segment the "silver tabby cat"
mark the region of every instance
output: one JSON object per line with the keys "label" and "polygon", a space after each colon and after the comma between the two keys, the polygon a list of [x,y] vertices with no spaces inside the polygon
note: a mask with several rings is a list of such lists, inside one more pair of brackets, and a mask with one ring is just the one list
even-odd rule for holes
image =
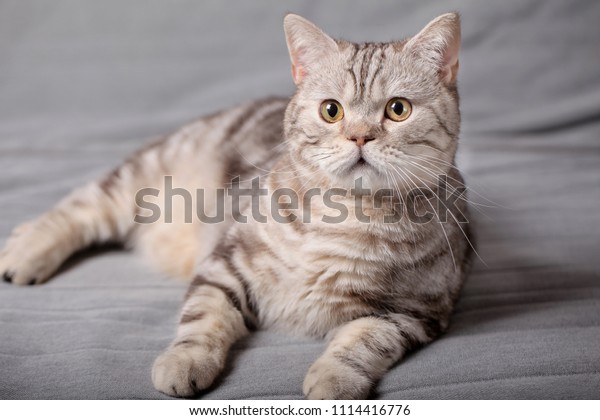
{"label": "silver tabby cat", "polygon": [[[449,203],[444,195],[457,193],[464,184],[455,164],[460,118],[456,84],[460,38],[459,16],[451,13],[436,18],[414,37],[398,42],[357,44],[333,39],[301,17],[289,13],[283,22],[297,90],[291,99],[267,99],[232,108],[194,122],[169,137],[138,152],[106,177],[75,191],[44,215],[15,229],[0,256],[0,271],[5,281],[20,285],[44,283],[72,253],[94,243],[119,242],[135,249],[167,274],[191,280],[174,341],[154,363],[151,376],[156,389],[173,396],[190,397],[209,387],[223,369],[231,345],[257,327],[329,339],[328,348],[306,373],[303,394],[310,399],[365,399],[379,379],[409,351],[430,342],[447,328],[450,315],[469,264],[470,245],[464,196]],[[245,198],[239,210],[226,199],[224,209],[216,191],[240,186],[259,175],[264,194]],[[205,223],[190,216],[189,205],[206,214],[226,213],[223,223]],[[204,191],[165,206],[167,180],[178,193]],[[153,208],[164,212],[160,221],[144,224]],[[264,219],[253,217],[256,205],[267,212],[263,210]],[[139,191],[157,191],[139,200]],[[377,191],[387,191],[386,199],[377,200]],[[443,189],[439,179],[443,175],[447,181]],[[364,192],[355,192],[358,180]]]}

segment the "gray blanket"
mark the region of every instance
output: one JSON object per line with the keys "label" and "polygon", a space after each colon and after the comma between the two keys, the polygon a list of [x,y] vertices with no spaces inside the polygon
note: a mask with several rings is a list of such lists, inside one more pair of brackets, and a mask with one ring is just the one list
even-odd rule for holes
{"label": "gray blanket", "polygon": [[[334,35],[356,41],[386,41],[412,34],[441,12],[459,10],[464,20],[460,78],[463,126],[459,163],[469,182],[480,255],[462,294],[448,334],[399,363],[377,386],[374,398],[600,398],[600,25],[600,2],[514,0],[498,2],[347,1],[122,1],[2,0],[0,10],[0,243],[7,238],[13,226],[43,212],[72,188],[101,175],[150,138],[168,132],[203,113],[269,94],[288,95],[293,91],[281,22],[287,9],[306,16]],[[172,338],[185,287],[148,270],[133,255],[113,249],[93,250],[70,261],[47,285],[27,289],[0,283],[0,399],[166,398],[151,387],[150,365]],[[301,384],[306,370],[324,348],[324,343],[261,332],[236,345],[223,378],[203,398],[301,398]]]}

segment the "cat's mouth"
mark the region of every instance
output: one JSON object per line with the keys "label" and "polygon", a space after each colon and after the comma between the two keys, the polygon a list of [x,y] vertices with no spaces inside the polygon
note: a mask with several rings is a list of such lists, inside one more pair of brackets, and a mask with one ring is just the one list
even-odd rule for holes
{"label": "cat's mouth", "polygon": [[352,169],[359,169],[368,168],[372,166],[365,158],[361,155],[352,167]]}
{"label": "cat's mouth", "polygon": [[347,170],[350,172],[354,172],[358,171],[359,172],[368,171],[375,168],[371,162],[364,155],[363,151],[360,150],[358,155],[354,159],[352,164],[352,161],[348,162]]}

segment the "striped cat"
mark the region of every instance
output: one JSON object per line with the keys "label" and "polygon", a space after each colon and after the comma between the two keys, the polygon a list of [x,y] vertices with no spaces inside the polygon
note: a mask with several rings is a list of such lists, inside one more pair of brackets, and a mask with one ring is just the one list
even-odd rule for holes
{"label": "striped cat", "polygon": [[[190,397],[209,387],[223,369],[231,345],[257,327],[326,338],[330,341],[325,353],[312,365],[304,381],[303,394],[310,399],[366,399],[375,383],[408,351],[428,343],[445,330],[469,263],[469,250],[466,199],[457,194],[464,184],[455,164],[460,118],[456,84],[460,38],[459,16],[451,13],[436,18],[415,36],[401,42],[356,44],[331,38],[307,20],[290,13],[283,23],[297,91],[291,99],[267,99],[231,108],[188,125],[162,141],[149,145],[101,180],[73,192],[48,213],[15,229],[0,256],[0,273],[7,282],[22,285],[43,283],[73,252],[95,243],[118,241],[137,250],[163,272],[192,281],[183,306],[175,340],[153,365],[152,379],[156,389],[171,396]],[[237,201],[222,198],[250,188],[257,179],[259,189]],[[222,223],[202,222],[202,215],[224,214]]]}

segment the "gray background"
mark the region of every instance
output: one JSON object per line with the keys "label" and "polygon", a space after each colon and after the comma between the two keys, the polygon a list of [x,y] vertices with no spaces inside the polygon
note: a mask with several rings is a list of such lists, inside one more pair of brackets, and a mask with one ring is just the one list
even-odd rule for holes
{"label": "gray background", "polygon": [[[459,160],[470,184],[472,200],[489,206],[474,210],[481,258],[466,284],[449,333],[395,367],[376,388],[375,398],[600,398],[600,2],[594,1],[327,1],[84,1],[2,0],[0,8],[0,243],[8,236],[13,226],[41,213],[77,185],[100,176],[150,138],[164,134],[204,113],[268,94],[290,95],[293,91],[281,22],[286,10],[304,15],[333,35],[356,41],[397,39],[415,33],[431,19],[447,10],[459,10],[463,19],[463,47],[459,78],[464,122]],[[149,374],[152,361],[173,337],[177,312],[186,287],[151,272],[132,255],[116,250],[92,253],[96,258],[74,260],[46,286],[25,289],[0,283],[0,398],[165,398],[153,389]],[[300,398],[303,375],[324,347],[322,343],[261,332],[236,346],[226,374],[206,398]]]}

